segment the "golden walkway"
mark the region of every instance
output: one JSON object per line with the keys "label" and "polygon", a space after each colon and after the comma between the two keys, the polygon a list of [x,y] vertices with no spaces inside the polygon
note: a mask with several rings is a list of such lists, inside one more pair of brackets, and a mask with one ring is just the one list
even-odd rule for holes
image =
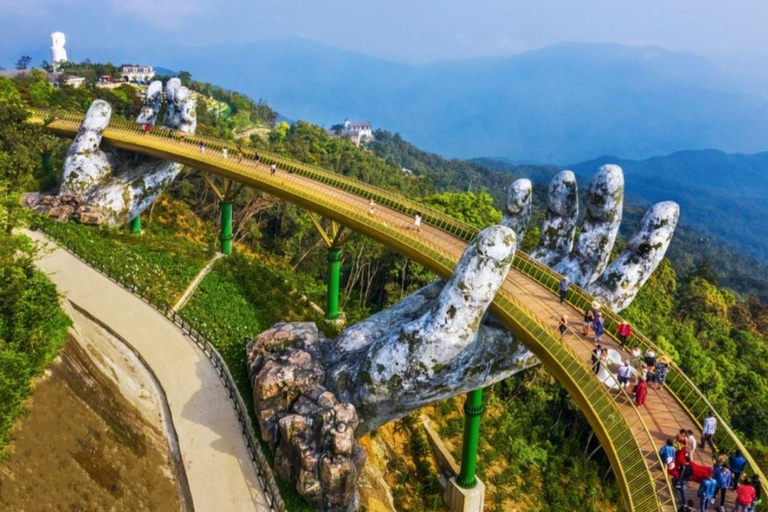
{"label": "golden walkway", "polygon": [[[658,448],[681,428],[700,431],[700,423],[712,407],[701,392],[676,365],[671,364],[665,388],[659,391],[649,390],[647,407],[637,408],[627,393],[611,391],[596,378],[590,367],[591,343],[572,332],[561,341],[556,331],[558,317],[580,318],[593,299],[583,291],[571,285],[566,304],[560,305],[556,293],[559,275],[518,250],[513,267],[489,310],[527,346],[564,386],[590,423],[608,456],[621,489],[626,509],[633,511],[675,511],[674,493],[657,454]],[[115,147],[183,164],[251,186],[319,214],[391,247],[443,277],[450,276],[456,263],[477,230],[445,214],[398,195],[338,174],[265,152],[246,152],[241,162],[234,156],[233,147],[225,141],[190,135],[181,140],[166,129],[157,127],[145,135],[138,124],[113,119],[103,136],[103,141]],[[84,116],[32,110],[30,120],[61,136],[74,137]],[[715,411],[719,423],[715,439],[719,450],[730,452],[738,447],[747,458],[751,472],[759,474],[764,489],[768,489],[768,481],[737,436]],[[638,331],[632,337],[644,350],[653,349],[660,356],[663,352]],[[620,320],[617,314],[606,313],[606,334],[614,333]],[[703,447],[695,452],[699,463],[711,465],[712,460]],[[413,229],[413,214],[421,211],[424,224],[419,232]],[[368,215],[368,202],[372,198],[377,204],[375,215]],[[605,338],[603,345],[619,349],[615,339]],[[205,140],[206,152],[202,154],[197,147],[200,140]],[[226,160],[219,150],[228,147],[230,157]],[[280,171],[272,175],[268,166],[274,163]],[[692,483],[688,493],[696,494]]]}

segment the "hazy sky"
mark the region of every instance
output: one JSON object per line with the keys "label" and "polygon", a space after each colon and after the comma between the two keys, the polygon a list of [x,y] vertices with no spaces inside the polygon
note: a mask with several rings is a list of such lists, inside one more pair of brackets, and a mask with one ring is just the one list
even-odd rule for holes
{"label": "hazy sky", "polygon": [[22,52],[36,56],[48,53],[49,33],[59,29],[67,34],[68,46],[76,59],[93,47],[129,47],[136,44],[204,45],[209,43],[302,37],[338,47],[401,62],[421,62],[439,59],[515,53],[560,42],[615,42],[635,45],[650,44],[712,56],[734,53],[765,54],[768,40],[765,24],[768,19],[768,0],[389,0],[385,1],[331,0],[0,0],[0,56],[4,59]]}

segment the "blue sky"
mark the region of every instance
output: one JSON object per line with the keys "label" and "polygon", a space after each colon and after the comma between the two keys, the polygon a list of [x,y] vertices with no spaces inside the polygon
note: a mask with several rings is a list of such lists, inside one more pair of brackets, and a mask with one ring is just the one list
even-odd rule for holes
{"label": "blue sky", "polygon": [[768,35],[764,27],[768,14],[768,0],[390,0],[383,2],[347,0],[0,0],[0,65],[9,66],[11,57],[26,53],[38,57],[47,54],[50,32],[60,30],[67,34],[69,50],[75,58],[85,57],[91,48],[124,48],[136,45],[193,45],[300,37],[398,62],[424,62],[433,60],[516,53],[565,41],[590,42],[614,42],[635,45],[654,44],[670,49],[717,57],[731,54],[766,55]]}

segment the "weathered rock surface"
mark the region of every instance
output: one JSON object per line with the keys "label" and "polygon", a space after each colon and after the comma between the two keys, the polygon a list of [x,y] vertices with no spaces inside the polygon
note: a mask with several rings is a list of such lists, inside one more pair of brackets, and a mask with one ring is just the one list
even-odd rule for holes
{"label": "weathered rock surface", "polygon": [[[110,225],[119,225],[127,222],[149,207],[156,198],[177,176],[181,168],[180,164],[147,157],[136,158],[116,151],[104,152],[100,146],[102,136],[111,116],[111,107],[104,100],[96,100],[91,106],[66,157],[62,174],[61,194],[81,195],[87,205],[99,208],[104,222]],[[166,85],[166,113],[164,121],[165,127],[187,133],[194,133],[196,126],[196,109],[194,100],[178,78],[172,78]],[[155,124],[162,105],[162,84],[156,80],[147,88],[147,95],[136,121],[142,124]],[[86,218],[95,222],[94,217],[87,213]]]}
{"label": "weathered rock surface", "polygon": [[523,237],[531,219],[531,207],[532,203],[533,189],[531,181],[527,179],[517,179],[510,187],[508,191],[507,202],[506,208],[503,214],[502,225],[508,227],[514,231],[516,235],[518,244],[522,243]]}
{"label": "weathered rock surface", "polygon": [[85,224],[100,225],[105,222],[104,216],[99,207],[95,206],[85,205],[82,195],[74,195],[62,194],[57,196],[38,194],[40,193],[29,193],[24,196],[23,202],[29,208],[40,213],[42,213],[61,222],[66,222],[70,220],[75,220]]}
{"label": "weathered rock surface", "polygon": [[[575,229],[579,211],[577,182],[572,171],[562,171],[551,180],[548,192],[548,205],[545,220],[542,226],[539,245],[531,254],[533,258],[569,278],[571,282],[594,294],[606,307],[618,312],[627,307],[662,259],[672,238],[679,214],[678,205],[670,202],[659,203],[648,210],[628,249],[606,270],[622,219],[624,184],[623,170],[617,165],[603,165],[590,184],[587,196],[586,213],[578,239],[574,245]],[[527,180],[517,180],[510,188],[504,223],[514,227],[519,237],[523,236],[530,218],[521,205],[521,191],[527,188]],[[524,212],[516,222],[510,218],[515,212]]]}
{"label": "weathered rock surface", "polygon": [[366,456],[354,436],[359,423],[355,407],[348,403],[340,403],[335,394],[324,387],[325,369],[323,362],[322,348],[328,345],[328,340],[322,337],[313,323],[276,324],[253,340],[247,347],[250,373],[254,391],[254,405],[261,428],[262,436],[275,450],[275,465],[281,476],[296,483],[296,488],[316,510],[337,511],[355,510],[357,505],[357,480]]}
{"label": "weathered rock surface", "polygon": [[679,218],[679,207],[675,202],[668,201],[656,204],[648,210],[641,221],[637,231],[629,241],[627,250],[615,261],[607,269],[598,280],[587,287],[587,291],[592,294],[605,304],[609,304],[616,310],[622,310],[629,305],[661,261],[672,238]]}
{"label": "weathered rock surface", "polygon": [[535,259],[549,266],[556,264],[564,258],[572,250],[576,224],[579,212],[578,201],[578,188],[575,176],[572,171],[566,170],[557,174],[550,182],[547,199],[547,209],[541,229],[539,247],[530,255]]}

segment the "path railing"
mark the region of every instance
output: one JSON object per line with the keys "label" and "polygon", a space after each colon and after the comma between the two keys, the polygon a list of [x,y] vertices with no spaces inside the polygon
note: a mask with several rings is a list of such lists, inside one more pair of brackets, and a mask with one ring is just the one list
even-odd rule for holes
{"label": "path railing", "polygon": [[[255,433],[248,410],[231,373],[225,361],[213,344],[187,321],[167,304],[157,301],[148,289],[137,288],[134,284],[121,282],[119,275],[112,274],[109,267],[100,267],[96,262],[87,260],[85,255],[79,251],[76,245],[66,246],[59,240],[52,237],[64,249],[127,291],[135,295],[172,321],[181,331],[185,335],[200,348],[216,371],[229,396],[235,410],[250,456],[253,465],[271,511],[278,512],[285,512],[286,509],[272,471]],[[42,223],[35,226],[45,233],[45,225]]]}

